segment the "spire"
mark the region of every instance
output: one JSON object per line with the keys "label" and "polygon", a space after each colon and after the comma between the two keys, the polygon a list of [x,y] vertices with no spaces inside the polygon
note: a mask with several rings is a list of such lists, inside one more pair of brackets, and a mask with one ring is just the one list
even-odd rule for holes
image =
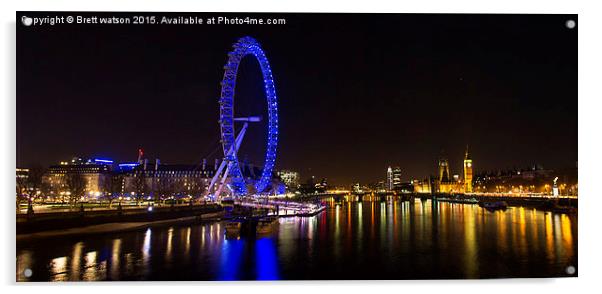
{"label": "spire", "polygon": [[449,167],[449,163],[445,155],[445,152],[442,148],[440,157],[438,163],[439,182],[445,182],[449,181],[450,177]]}
{"label": "spire", "polygon": [[143,149],[141,148],[139,148],[138,153],[138,163],[142,164],[143,154]]}
{"label": "spire", "polygon": [[440,151],[440,154],[439,159],[441,160],[445,160],[446,158],[446,154],[445,149],[442,148]]}
{"label": "spire", "polygon": [[467,143],[466,147],[465,156],[465,160],[467,160],[471,159],[470,156],[469,151],[469,147]]}

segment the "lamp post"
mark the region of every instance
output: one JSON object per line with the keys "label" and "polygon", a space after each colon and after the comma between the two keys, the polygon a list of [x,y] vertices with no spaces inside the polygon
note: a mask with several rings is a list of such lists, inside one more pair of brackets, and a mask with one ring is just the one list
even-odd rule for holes
{"label": "lamp post", "polygon": [[117,209],[118,211],[118,215],[121,215],[122,213],[122,201],[123,197],[121,196],[119,196],[118,201],[119,199],[118,203],[118,207]]}
{"label": "lamp post", "polygon": [[28,195],[28,201],[27,214],[28,218],[33,217],[34,213],[32,202],[32,198],[31,195]]}

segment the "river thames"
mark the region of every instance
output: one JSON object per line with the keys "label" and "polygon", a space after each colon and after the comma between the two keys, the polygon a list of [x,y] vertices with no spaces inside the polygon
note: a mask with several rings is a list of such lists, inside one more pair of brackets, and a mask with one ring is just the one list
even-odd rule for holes
{"label": "river thames", "polygon": [[[550,277],[576,276],[577,272],[567,274],[567,268],[577,269],[577,215],[559,214],[521,207],[510,207],[506,210],[491,212],[472,204],[457,204],[417,200],[410,202],[396,201],[328,202],[329,208],[317,216],[281,218],[277,230],[270,235],[261,237],[225,238],[224,223],[218,222],[194,225],[149,228],[138,231],[17,243],[17,281],[170,280],[249,280],[360,279],[428,279]],[[31,276],[24,275],[25,269],[30,269]]]}

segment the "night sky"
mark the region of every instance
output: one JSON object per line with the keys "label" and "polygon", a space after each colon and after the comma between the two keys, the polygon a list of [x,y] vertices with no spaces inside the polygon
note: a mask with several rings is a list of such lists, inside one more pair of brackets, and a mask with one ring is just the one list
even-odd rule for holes
{"label": "night sky", "polygon": [[[312,174],[335,184],[365,183],[383,180],[387,165],[401,166],[404,180],[435,174],[437,160],[442,152],[449,158],[453,174],[460,174],[464,150],[469,144],[476,171],[524,167],[537,163],[547,168],[574,167],[577,160],[577,28],[570,30],[564,24],[569,19],[577,20],[577,15],[454,15],[350,14],[231,14],[237,16],[286,18],[287,25],[69,25],[26,27],[17,22],[17,166],[57,164],[74,156],[111,158],[117,161],[136,161],[138,148],[142,147],[149,159],[160,158],[163,163],[199,163],[204,156],[211,160],[220,155],[217,101],[227,53],[237,38],[250,34],[261,43],[272,66],[279,101],[280,135],[276,168],[298,170],[304,179]],[[241,65],[237,81],[236,111],[241,115],[264,114],[266,106],[258,65],[252,58],[246,58]],[[251,126],[238,157],[261,164],[265,141],[264,123]],[[198,14],[203,18],[227,14]]]}

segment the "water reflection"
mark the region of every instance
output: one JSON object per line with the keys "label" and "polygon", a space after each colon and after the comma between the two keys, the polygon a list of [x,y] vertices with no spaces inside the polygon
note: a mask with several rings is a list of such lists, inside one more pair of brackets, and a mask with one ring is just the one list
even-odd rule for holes
{"label": "water reflection", "polygon": [[83,246],[84,246],[83,242],[77,242],[73,247],[73,251],[71,263],[71,272],[70,274],[71,280],[78,280],[80,277],[80,273],[82,254]]}
{"label": "water reflection", "polygon": [[98,252],[94,251],[92,252],[88,252],[85,257],[85,270],[83,278],[83,280],[93,280],[98,279],[97,276],[97,267],[96,269],[97,263],[97,253]]}
{"label": "water reflection", "polygon": [[119,278],[120,256],[121,258],[121,243],[122,243],[121,239],[114,239],[113,241],[111,259],[111,266],[110,264],[111,272],[111,279],[116,280],[120,279]]}
{"label": "water reflection", "polygon": [[33,264],[32,257],[32,252],[28,251],[29,250],[25,250],[21,252],[21,254],[17,256],[17,264],[16,268],[17,272],[16,274],[17,278],[17,281],[29,281],[29,277],[24,274],[25,270],[27,269],[31,269]]}
{"label": "water reflection", "polygon": [[172,256],[173,231],[174,231],[173,227],[170,227],[168,230],[167,242],[166,249],[165,259],[167,263],[171,262]]}
{"label": "water reflection", "polygon": [[244,241],[237,239],[232,240],[228,239],[224,239],[222,249],[220,253],[221,262],[219,267],[219,271],[218,280],[237,280],[238,278],[244,245]]}
{"label": "water reflection", "polygon": [[[288,279],[375,279],[529,277],[566,276],[565,267],[571,265],[577,267],[577,215],[556,214],[528,208],[512,207],[505,211],[488,212],[475,205],[454,204],[428,201],[406,202],[394,198],[383,201],[374,196],[374,201],[334,203],[325,213],[309,218],[290,217],[281,219],[277,231],[263,238],[243,237],[236,239],[225,239],[222,223],[212,223],[189,226],[156,228],[107,236],[96,235],[77,240],[51,240],[18,245],[17,258],[17,281],[35,280],[63,281],[70,280],[218,280],[258,279],[263,280]],[[24,277],[23,271],[30,267],[34,273],[32,277]]]}
{"label": "water reflection", "polygon": [[[66,280],[67,274],[67,258],[68,257],[65,256],[52,259],[50,265],[50,270],[52,278],[51,280],[54,281],[59,281]],[[77,270],[79,271],[79,267]]]}
{"label": "water reflection", "polygon": [[464,225],[464,243],[465,241],[464,263],[466,264],[467,276],[469,278],[478,278],[478,264],[477,251],[478,249],[476,235],[476,217],[472,214],[475,210],[464,209],[463,219]]}
{"label": "water reflection", "polygon": [[278,260],[276,252],[276,248],[274,240],[270,238],[262,238],[256,241],[256,248],[257,280],[278,280]]}
{"label": "water reflection", "polygon": [[148,263],[150,257],[151,239],[151,232],[152,234],[151,228],[148,228],[145,233],[144,236],[144,241],[142,245],[142,249],[143,261],[145,264]]}
{"label": "water reflection", "polygon": [[189,226],[186,230],[185,248],[184,253],[186,255],[188,255],[190,250],[190,245],[191,229]]}

